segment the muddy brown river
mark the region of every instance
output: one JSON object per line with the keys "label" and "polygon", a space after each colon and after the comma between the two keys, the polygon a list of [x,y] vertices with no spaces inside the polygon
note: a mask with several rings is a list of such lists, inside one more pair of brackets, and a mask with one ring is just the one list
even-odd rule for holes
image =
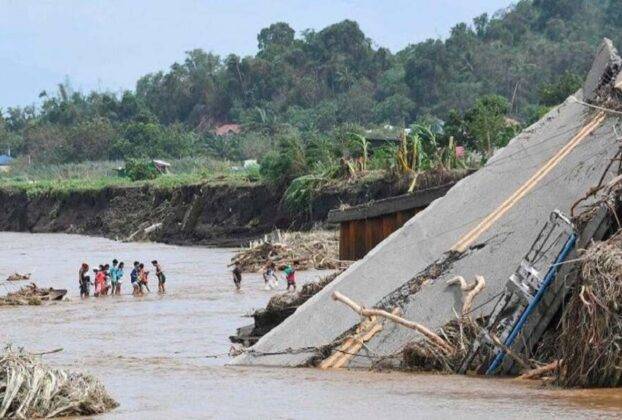
{"label": "muddy brown river", "polygon": [[[257,275],[244,276],[243,293],[235,293],[227,266],[233,250],[170,246],[147,243],[120,243],[98,238],[59,234],[0,233],[0,280],[15,271],[32,273],[37,285],[70,289],[67,301],[40,306],[0,308],[0,342],[23,346],[34,352],[62,348],[62,352],[45,356],[48,362],[58,366],[89,372],[100,378],[121,407],[101,417],[162,419],[185,418],[444,418],[456,416],[463,418],[540,418],[544,417],[609,418],[622,417],[622,390],[567,391],[540,387],[536,382],[527,384],[505,379],[480,379],[454,376],[338,370],[244,368],[226,366],[229,357],[210,358],[205,356],[227,353],[230,346],[228,338],[236,328],[251,322],[245,315],[266,304],[272,293],[262,290],[263,280]],[[115,257],[126,262],[160,260],[167,274],[168,293],[162,297],[152,293],[142,298],[131,297],[126,273],[122,296],[80,300],[77,285],[77,269],[84,260],[92,265],[110,261]],[[319,271],[299,274],[299,283],[318,278]],[[5,285],[3,292],[18,287]],[[158,289],[152,278],[151,289]]]}

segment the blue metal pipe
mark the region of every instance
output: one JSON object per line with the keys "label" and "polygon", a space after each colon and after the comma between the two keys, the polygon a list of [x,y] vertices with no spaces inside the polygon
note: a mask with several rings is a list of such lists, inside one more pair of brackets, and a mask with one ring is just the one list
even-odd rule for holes
{"label": "blue metal pipe", "polygon": [[[505,347],[510,347],[522,329],[528,318],[537,306],[545,292],[556,276],[559,266],[566,258],[575,245],[577,237],[575,233],[572,233],[554,263],[549,269],[541,285],[536,294],[521,315],[519,319],[515,324],[510,334],[506,339],[504,343]],[[487,370],[485,375],[492,375],[499,367],[503,361],[506,352],[501,350],[495,357],[493,361]]]}

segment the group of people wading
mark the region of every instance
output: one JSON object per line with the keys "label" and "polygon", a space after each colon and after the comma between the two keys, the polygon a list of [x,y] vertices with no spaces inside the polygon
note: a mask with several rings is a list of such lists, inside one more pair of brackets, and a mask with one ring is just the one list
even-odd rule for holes
{"label": "group of people wading", "polygon": [[[279,278],[277,274],[277,269],[275,263],[272,261],[268,261],[266,265],[263,267],[262,274],[264,281],[264,289],[266,290],[277,289]],[[292,264],[287,264],[283,269],[287,285],[287,291],[296,291],[296,286],[295,270]],[[232,270],[233,280],[236,290],[240,291],[242,282],[242,269],[240,263],[236,261]]]}
{"label": "group of people wading", "polygon": [[[89,264],[83,263],[79,270],[79,285],[81,298],[88,298],[90,295],[90,288],[94,285],[94,296],[98,297],[110,295],[120,295],[121,291],[122,279],[124,275],[124,263],[114,259],[112,265],[106,264],[101,264],[96,268],[93,269],[94,283],[89,275]],[[136,296],[144,295],[144,291],[150,292],[149,285],[149,271],[145,270],[145,264],[135,261],[130,276],[130,281],[133,288],[132,294]],[[161,266],[156,259],[151,262],[155,269],[155,273],[158,280],[158,293],[165,293],[165,286],[166,278]]]}

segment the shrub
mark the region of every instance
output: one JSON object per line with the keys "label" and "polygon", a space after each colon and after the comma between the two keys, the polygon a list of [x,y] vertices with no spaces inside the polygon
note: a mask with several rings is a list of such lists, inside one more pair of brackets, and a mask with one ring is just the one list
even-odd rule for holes
{"label": "shrub", "polygon": [[305,151],[299,137],[295,136],[286,136],[279,139],[278,151],[268,153],[260,162],[261,167],[260,172],[261,176],[269,183],[276,186],[283,186],[289,183],[293,179],[304,174],[306,170],[306,164]]}
{"label": "shrub", "polygon": [[151,180],[157,178],[160,173],[157,170],[153,162],[149,161],[134,159],[128,159],[125,164],[125,168],[121,170],[120,175],[127,177],[132,181],[147,180]]}

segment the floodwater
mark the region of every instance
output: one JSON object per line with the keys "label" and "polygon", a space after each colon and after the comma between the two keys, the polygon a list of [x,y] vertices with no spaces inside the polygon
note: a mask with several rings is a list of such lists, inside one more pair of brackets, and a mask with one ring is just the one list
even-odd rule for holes
{"label": "floodwater", "polygon": [[[101,417],[108,418],[368,418],[446,418],[454,415],[463,418],[540,418],[544,417],[605,418],[622,416],[622,390],[568,391],[542,388],[535,383],[525,384],[511,380],[359,371],[321,371],[313,369],[276,369],[225,366],[229,357],[206,357],[227,353],[230,346],[228,338],[236,328],[251,322],[245,315],[265,305],[272,293],[262,290],[263,280],[257,275],[244,276],[243,293],[235,293],[227,266],[233,250],[170,246],[159,244],[125,244],[98,238],[59,234],[0,233],[0,279],[12,272],[33,272],[33,278],[40,286],[70,289],[68,301],[41,306],[0,308],[0,344],[11,343],[35,352],[63,348],[62,352],[45,356],[47,361],[57,366],[90,372],[103,381],[109,391],[120,403],[120,407]],[[167,275],[168,294],[161,296],[153,293],[141,298],[130,297],[127,278],[122,296],[80,301],[77,288],[77,269],[83,260],[95,265],[115,257],[126,262],[160,260]],[[318,277],[319,272],[306,272],[298,276],[301,283]],[[152,279],[151,290],[157,288]]]}

